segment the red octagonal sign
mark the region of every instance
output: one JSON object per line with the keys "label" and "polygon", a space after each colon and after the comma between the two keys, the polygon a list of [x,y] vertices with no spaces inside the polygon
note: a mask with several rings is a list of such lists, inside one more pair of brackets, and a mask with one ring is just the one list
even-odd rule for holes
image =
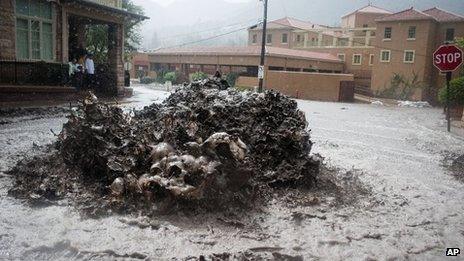
{"label": "red octagonal sign", "polygon": [[453,45],[442,45],[434,52],[433,56],[433,60],[434,66],[438,68],[442,72],[451,72],[455,70],[462,64],[463,60],[463,53],[457,46]]}

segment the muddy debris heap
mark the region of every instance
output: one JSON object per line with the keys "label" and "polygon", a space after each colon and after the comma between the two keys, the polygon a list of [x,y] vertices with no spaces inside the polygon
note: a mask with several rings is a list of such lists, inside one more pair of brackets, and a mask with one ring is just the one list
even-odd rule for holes
{"label": "muddy debris heap", "polygon": [[[213,78],[185,86],[174,93],[161,104],[153,104],[140,111],[125,113],[120,107],[113,107],[98,101],[94,94],[89,94],[80,107],[71,114],[58,137],[55,157],[62,157],[64,164],[79,170],[84,180],[100,187],[104,197],[113,202],[141,202],[153,204],[161,202],[206,202],[210,205],[223,205],[233,201],[245,202],[258,194],[259,188],[286,187],[310,187],[315,184],[320,162],[310,155],[311,143],[304,114],[298,110],[296,102],[276,92],[268,91],[263,93],[241,92],[233,90],[220,90],[221,82]],[[40,194],[40,190],[33,193]]]}

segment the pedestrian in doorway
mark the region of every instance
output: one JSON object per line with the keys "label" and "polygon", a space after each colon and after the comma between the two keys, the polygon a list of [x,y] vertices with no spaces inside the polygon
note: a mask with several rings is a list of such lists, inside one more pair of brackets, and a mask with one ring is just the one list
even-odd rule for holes
{"label": "pedestrian in doorway", "polygon": [[88,89],[92,88],[94,84],[95,78],[94,80],[95,74],[95,67],[92,54],[88,54],[84,64],[85,66],[85,70],[86,88]]}
{"label": "pedestrian in doorway", "polygon": [[76,72],[77,74],[78,70],[77,59],[73,58],[68,64],[68,75],[67,84],[72,85],[70,86],[76,87],[75,80]]}

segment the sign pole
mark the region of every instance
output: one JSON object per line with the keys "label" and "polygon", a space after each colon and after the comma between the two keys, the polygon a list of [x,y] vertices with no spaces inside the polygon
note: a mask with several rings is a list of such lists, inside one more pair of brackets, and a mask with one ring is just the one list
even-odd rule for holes
{"label": "sign pole", "polygon": [[263,27],[262,34],[262,43],[261,50],[260,65],[258,70],[259,86],[258,90],[260,93],[263,92],[264,73],[265,57],[265,53],[267,24],[267,18],[268,0],[264,0],[264,11],[263,22],[262,29]]}
{"label": "sign pole", "polygon": [[447,128],[448,132],[451,132],[451,124],[450,101],[450,83],[452,76],[452,72],[446,72],[446,87],[447,89],[446,94],[447,92],[446,99],[446,105],[447,109],[446,112],[447,124]]}

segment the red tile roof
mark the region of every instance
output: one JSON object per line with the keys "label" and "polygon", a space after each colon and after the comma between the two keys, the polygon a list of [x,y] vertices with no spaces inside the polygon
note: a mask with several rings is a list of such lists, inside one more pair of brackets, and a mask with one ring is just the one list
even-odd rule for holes
{"label": "red tile roof", "polygon": [[411,8],[400,12],[389,15],[376,19],[377,22],[400,21],[413,20],[435,20],[435,18],[430,15],[420,11],[413,8]]}
{"label": "red tile roof", "polygon": [[434,7],[435,8],[433,8],[423,11],[424,13],[429,15],[431,16],[439,22],[462,22],[464,21],[464,17],[460,15],[456,14]]}
{"label": "red tile roof", "polygon": [[392,12],[382,8],[374,6],[370,4],[366,6],[365,6],[350,13],[343,16],[341,17],[343,18],[351,15],[357,13],[366,13],[385,14],[392,14]]}
{"label": "red tile roof", "polygon": [[[304,21],[290,17],[285,17],[280,19],[279,19],[268,22],[267,28],[270,29],[286,28],[297,29],[305,30],[316,29],[321,29],[328,28],[328,26],[321,25],[312,23],[310,22]],[[251,29],[261,29],[261,25],[257,25],[250,28]]]}
{"label": "red tile roof", "polygon": [[[200,46],[196,47],[185,47],[169,48],[156,50],[150,54],[169,55],[219,55],[242,56],[260,56],[261,51],[261,47],[257,46],[228,47],[211,47]],[[312,52],[308,51],[274,47],[266,46],[266,56],[281,57],[285,57],[308,60],[318,60],[332,62],[342,62],[336,56],[326,53]]]}

